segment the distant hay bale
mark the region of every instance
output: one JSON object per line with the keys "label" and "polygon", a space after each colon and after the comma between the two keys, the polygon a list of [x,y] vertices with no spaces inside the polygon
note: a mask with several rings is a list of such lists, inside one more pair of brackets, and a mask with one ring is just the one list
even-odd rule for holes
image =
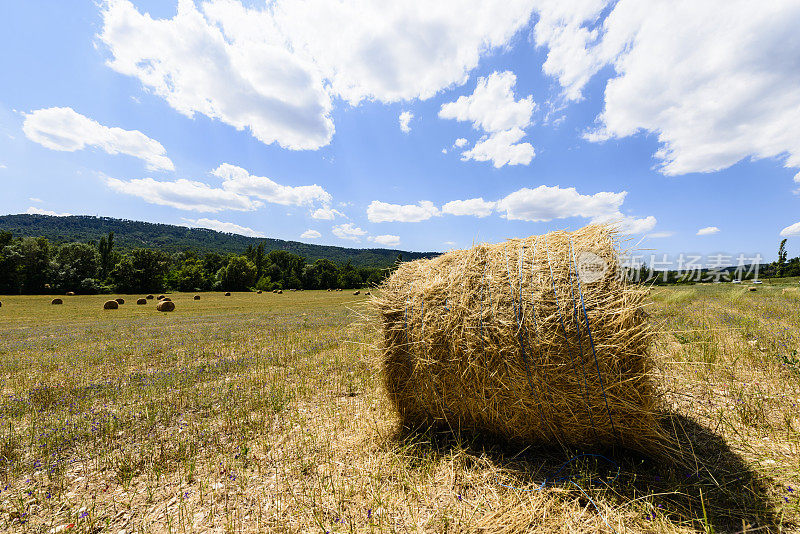
{"label": "distant hay bale", "polygon": [[2,306],[2,302],[0,302],[0,309]]}
{"label": "distant hay bale", "polygon": [[278,291],[277,289],[277,294],[283,294],[283,290],[279,289]]}
{"label": "distant hay bale", "polygon": [[146,305],[147,303],[147,299],[145,298],[138,298],[136,302],[137,305]]}
{"label": "distant hay bale", "polygon": [[147,300],[151,300],[155,298],[154,297],[152,294],[150,294],[145,297]]}
{"label": "distant hay bale", "polygon": [[167,302],[171,301],[171,298],[167,297],[165,297],[159,302],[162,302],[167,301]]}
{"label": "distant hay bale", "polygon": [[115,298],[116,302],[121,305],[125,303],[125,300],[122,298]]}
{"label": "distant hay bale", "polygon": [[109,300],[104,303],[103,308],[105,310],[118,309],[119,305],[117,301],[115,300]]}
{"label": "distant hay bale", "polygon": [[224,296],[231,296],[231,293],[230,292],[226,292],[225,291]]}
{"label": "distant hay bale", "polygon": [[75,293],[71,291],[67,291],[69,292],[66,292],[66,296],[74,296],[75,294]]}
{"label": "distant hay bale", "polygon": [[358,290],[354,292],[353,291],[353,295],[360,295],[360,291]]}
{"label": "distant hay bale", "polygon": [[55,298],[51,300],[51,305],[59,305],[63,304],[63,300],[59,298]]}
{"label": "distant hay bale", "polygon": [[157,300],[159,300],[159,301],[164,299],[165,297],[166,299],[165,295],[158,295]]}
{"label": "distant hay bale", "polygon": [[157,311],[166,312],[171,312],[175,310],[175,304],[170,300],[163,300],[158,303],[156,307]]}
{"label": "distant hay bale", "polygon": [[366,291],[365,294],[366,295],[371,295],[371,292],[370,291]]}
{"label": "distant hay bale", "polygon": [[259,290],[258,289],[257,294],[262,294],[262,290]]}
{"label": "distant hay bale", "polygon": [[755,287],[750,287],[749,286],[748,291],[753,292],[757,291],[757,288]]}
{"label": "distant hay bale", "polygon": [[194,295],[193,300],[200,300],[200,295]]}
{"label": "distant hay bale", "polygon": [[381,319],[384,386],[390,399],[407,426],[439,425],[481,431],[528,443],[590,446],[618,444],[644,451],[672,450],[660,423],[658,397],[650,377],[653,362],[648,349],[654,335],[643,308],[646,291],[619,276],[619,254],[615,232],[608,226],[592,225],[571,233],[562,231],[463,250],[454,250],[433,259],[404,263],[381,285],[381,293],[374,301]]}

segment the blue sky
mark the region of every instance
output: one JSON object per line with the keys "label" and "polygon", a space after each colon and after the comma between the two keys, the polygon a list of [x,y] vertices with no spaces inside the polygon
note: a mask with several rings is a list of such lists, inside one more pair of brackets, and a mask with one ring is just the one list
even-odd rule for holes
{"label": "blue sky", "polygon": [[127,1],[58,3],[32,0],[5,4],[0,22],[0,178],[0,213],[86,214],[207,227],[246,234],[352,247],[388,246],[408,250],[444,250],[613,220],[629,233],[644,253],[755,254],[774,260],[779,239],[787,236],[790,256],[800,252],[800,37],[795,36],[800,14],[797,2],[774,2],[768,9],[751,2],[641,2],[588,0],[567,6],[548,1],[425,3],[410,2],[384,9],[369,2],[277,1],[271,4],[225,0],[166,2]]}

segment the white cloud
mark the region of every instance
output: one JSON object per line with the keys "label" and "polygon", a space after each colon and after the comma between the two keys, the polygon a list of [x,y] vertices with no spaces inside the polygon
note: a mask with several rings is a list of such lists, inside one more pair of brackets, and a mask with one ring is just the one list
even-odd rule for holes
{"label": "white cloud", "polygon": [[783,229],[779,234],[783,237],[789,237],[800,236],[800,221],[787,227]]}
{"label": "white cloud", "polygon": [[457,244],[453,241],[445,241],[443,244],[450,247],[454,246]]}
{"label": "white cloud", "polygon": [[88,147],[97,147],[112,155],[120,153],[136,157],[142,160],[150,170],[174,170],[174,164],[166,155],[166,150],[160,143],[137,130],[126,130],[116,127],[107,127],[67,107],[54,107],[34,111],[24,116],[23,131],[28,139],[52,150],[73,152]]}
{"label": "white cloud", "polygon": [[7,169],[7,166],[4,164],[0,164],[0,169]]}
{"label": "white cloud", "polygon": [[225,210],[252,211],[263,205],[260,201],[251,199],[244,195],[223,189],[212,187],[202,182],[181,179],[174,181],[159,182],[150,178],[134,179],[126,181],[114,178],[106,177],[105,181],[108,187],[118,192],[142,198],[148,203],[173,207],[178,209],[203,212],[217,212]]}
{"label": "white cloud", "polygon": [[461,216],[466,215],[479,217],[481,218],[490,215],[494,210],[496,203],[482,200],[484,198],[474,198],[472,199],[451,201],[443,205],[441,211],[446,214]]}
{"label": "white cloud", "polygon": [[318,202],[328,204],[333,198],[319,185],[299,186],[293,187],[279,184],[268,178],[252,175],[243,168],[225,163],[211,173],[223,180],[222,186],[225,191],[250,196],[269,202],[283,205],[308,206]]}
{"label": "white cloud", "polygon": [[345,215],[341,212],[328,206],[324,206],[321,208],[319,208],[312,212],[311,217],[315,219],[322,220],[334,220],[336,216],[344,217]]}
{"label": "white cloud", "polygon": [[400,243],[400,237],[396,235],[379,235],[374,237],[370,236],[367,240],[386,246],[398,246]]}
{"label": "white cloud", "polygon": [[593,195],[584,195],[577,192],[575,188],[562,188],[558,186],[551,187],[542,185],[534,189],[523,188],[510,194],[497,202],[497,210],[506,212],[504,217],[510,220],[521,220],[535,222],[546,222],[551,220],[572,217],[589,218],[592,223],[612,223],[618,226],[620,232],[629,234],[649,232],[657,222],[655,217],[637,218],[623,215],[620,210],[628,192],[600,192]]}
{"label": "white cloud", "polygon": [[510,71],[492,73],[489,77],[479,77],[473,94],[459,97],[456,101],[443,104],[439,112],[439,117],[445,119],[454,119],[473,123],[473,127],[487,132],[499,132],[516,128],[523,129],[531,124],[532,114],[536,106],[531,96],[517,101],[514,96],[514,88],[516,81],[516,75]]}
{"label": "white cloud", "polygon": [[54,211],[46,210],[31,206],[26,211],[27,214],[45,215],[52,216],[57,216],[61,217],[66,216],[71,216],[71,213],[58,213]]}
{"label": "white cloud", "polygon": [[308,229],[300,235],[300,238],[307,239],[315,239],[321,237],[321,233],[315,230],[311,229]]}
{"label": "white cloud", "polygon": [[201,218],[199,219],[185,219],[190,226],[210,229],[221,232],[236,234],[252,237],[266,237],[265,234],[251,228],[229,222],[225,222],[214,219]]}
{"label": "white cloud", "polygon": [[29,199],[30,201],[39,203],[43,202],[43,200],[37,197],[29,197]]}
{"label": "white cloud", "polygon": [[597,117],[598,128],[585,136],[591,141],[627,137],[643,131],[656,134],[661,145],[656,154],[662,173],[669,175],[714,171],[726,168],[743,159],[779,158],[788,167],[800,167],[800,44],[800,4],[791,0],[764,3],[741,0],[675,1],[619,0],[600,24],[597,19],[609,1],[588,0],[579,3],[549,2],[543,5],[535,31],[537,44],[549,47],[543,71],[557,77],[568,99],[579,99],[588,80],[603,67],[610,64],[615,73],[605,86],[605,110]]}
{"label": "white cloud", "polygon": [[[518,143],[525,135],[524,129],[531,125],[533,112],[536,106],[531,96],[515,101],[514,90],[516,76],[512,71],[493,72],[490,76],[479,78],[475,90],[471,95],[459,97],[456,101],[443,104],[439,112],[439,118],[472,122],[474,128],[488,133],[470,150],[462,152],[462,160],[492,161],[496,169],[505,165],[529,164],[535,154],[531,143]],[[458,148],[463,147],[468,141],[460,137],[453,145]]]}
{"label": "white cloud", "polygon": [[334,235],[342,239],[353,240],[351,241],[359,242],[361,236],[367,235],[367,232],[355,226],[351,223],[340,224],[331,228]]}
{"label": "white cloud", "polygon": [[371,202],[367,209],[367,214],[369,222],[419,222],[430,219],[432,217],[440,215],[440,212],[431,201],[421,201],[416,205],[401,205],[385,203],[376,200]]}
{"label": "white cloud", "polygon": [[447,150],[446,148],[442,148],[441,152],[443,153],[441,154],[447,154]]}
{"label": "white cloud", "polygon": [[671,237],[675,235],[675,232],[671,231],[664,231],[660,232],[656,232],[650,233],[645,237],[652,238],[666,238]]}
{"label": "white cloud", "polygon": [[495,133],[487,137],[483,137],[472,149],[462,152],[462,160],[492,161],[495,168],[499,168],[505,165],[528,165],[535,155],[534,147],[529,143],[517,143],[525,134],[521,129],[514,129]]}
{"label": "white cloud", "polygon": [[399,116],[399,123],[401,131],[408,134],[411,130],[409,123],[414,118],[414,114],[408,111],[403,111]]}
{"label": "white cloud", "polygon": [[508,44],[517,31],[527,25],[532,11],[532,0],[482,0],[430,2],[423,0],[385,4],[360,0],[332,3],[325,0],[277,0],[262,8],[249,8],[234,0],[209,0],[196,7],[192,0],[179,0],[176,17],[156,20],[139,12],[129,0],[105,0],[101,38],[111,53],[110,66],[120,73],[138,78],[144,86],[167,101],[174,109],[188,116],[199,113],[252,133],[258,140],[292,149],[316,149],[329,143],[335,129],[331,117],[332,98],[337,96],[354,105],[368,98],[383,102],[429,98],[448,87],[464,84],[484,53]]}
{"label": "white cloud", "polygon": [[794,176],[793,180],[795,183],[800,184],[800,172],[799,172]]}
{"label": "white cloud", "polygon": [[711,226],[709,227],[702,228],[697,231],[696,235],[700,236],[711,235],[718,233],[720,231],[719,227]]}

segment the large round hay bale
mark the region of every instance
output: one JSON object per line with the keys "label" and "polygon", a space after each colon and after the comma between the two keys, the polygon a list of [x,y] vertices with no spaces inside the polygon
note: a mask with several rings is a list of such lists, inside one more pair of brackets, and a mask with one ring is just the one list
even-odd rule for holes
{"label": "large round hay bale", "polygon": [[166,299],[165,295],[158,295],[157,300],[159,300],[159,301],[164,299],[165,297]]}
{"label": "large round hay bale", "polygon": [[230,292],[226,292],[225,291],[224,296],[231,296],[231,293]]}
{"label": "large round hay bale", "polygon": [[147,299],[145,298],[138,298],[136,302],[137,305],[146,305],[147,303]]}
{"label": "large round hay bale", "polygon": [[167,302],[171,301],[171,298],[169,297],[165,297],[161,299],[160,302],[167,301]]}
{"label": "large round hay bale", "polygon": [[152,294],[150,294],[145,297],[147,300],[151,300],[155,298],[154,297]]}
{"label": "large round hay bale", "polygon": [[200,300],[200,295],[194,295],[193,300]]}
{"label": "large round hay bale", "polygon": [[442,425],[485,432],[528,443],[559,443],[575,446],[620,444],[644,451],[660,450],[667,440],[658,419],[659,403],[650,376],[652,361],[648,349],[653,335],[642,307],[646,292],[619,276],[619,256],[613,229],[595,225],[570,233],[563,231],[449,252],[433,259],[403,263],[382,285],[382,291],[374,301],[382,320],[384,385],[393,404],[408,426]]}
{"label": "large round hay bale", "polygon": [[360,290],[356,290],[358,291],[354,291],[353,294],[355,296],[360,295]]}
{"label": "large round hay bale", "polygon": [[157,311],[166,312],[171,312],[175,310],[175,304],[170,300],[163,300],[158,303],[156,307]]}
{"label": "large round hay bale", "polygon": [[119,304],[121,305],[125,303],[125,300],[122,298],[116,298],[115,301]]}
{"label": "large round hay bale", "polygon": [[55,298],[51,300],[51,305],[59,305],[63,304],[63,300],[59,298]]}
{"label": "large round hay bale", "polygon": [[0,302],[0,307],[2,307],[2,302]]}
{"label": "large round hay bale", "polygon": [[65,293],[67,294],[65,295],[69,296],[73,296],[76,294],[72,291],[69,291]]}
{"label": "large round hay bale", "polygon": [[259,290],[258,289],[257,294],[262,294],[262,290]]}
{"label": "large round hay bale", "polygon": [[117,301],[115,300],[109,300],[104,303],[103,308],[103,309],[107,310],[114,309],[118,309],[119,305]]}
{"label": "large round hay bale", "polygon": [[279,289],[278,291],[277,289],[277,294],[283,294],[283,290]]}

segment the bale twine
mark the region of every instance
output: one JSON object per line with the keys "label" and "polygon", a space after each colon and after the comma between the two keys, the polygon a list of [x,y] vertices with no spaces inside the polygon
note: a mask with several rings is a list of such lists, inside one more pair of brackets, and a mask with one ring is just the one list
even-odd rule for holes
{"label": "bale twine", "polygon": [[63,300],[59,298],[55,298],[51,300],[51,305],[59,305],[63,304]]}
{"label": "bale twine", "polygon": [[194,295],[193,300],[200,300],[200,295]]}
{"label": "bale twine", "polygon": [[481,431],[528,443],[586,446],[618,444],[644,451],[660,450],[668,440],[658,420],[659,401],[649,376],[653,365],[648,350],[653,335],[642,307],[646,292],[621,278],[615,232],[611,227],[593,225],[571,233],[562,231],[463,250],[454,250],[433,259],[403,263],[382,285],[382,292],[373,300],[382,319],[384,384],[393,405],[408,426],[440,425]]}
{"label": "bale twine", "polygon": [[147,299],[145,298],[138,298],[136,302],[137,305],[146,305],[147,303]]}
{"label": "bale twine", "polygon": [[119,305],[116,300],[109,300],[104,303],[103,308],[105,310],[118,309]]}
{"label": "bale twine", "polygon": [[157,311],[166,312],[171,312],[175,310],[175,304],[170,300],[165,299],[159,302],[156,307]]}
{"label": "bale twine", "polygon": [[122,298],[116,298],[115,301],[119,304],[121,305],[125,303],[125,300]]}

